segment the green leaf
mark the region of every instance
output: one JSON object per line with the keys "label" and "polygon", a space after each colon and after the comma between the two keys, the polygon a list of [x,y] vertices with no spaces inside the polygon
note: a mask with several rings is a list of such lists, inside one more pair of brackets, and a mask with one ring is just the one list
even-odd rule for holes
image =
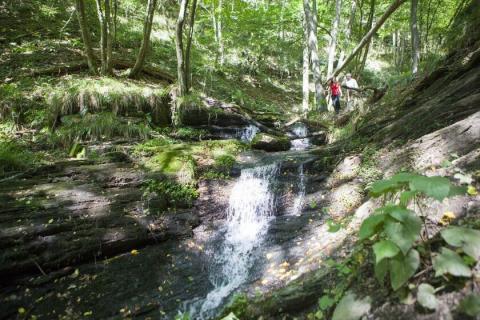
{"label": "green leaf", "polygon": [[405,255],[419,237],[419,233],[421,229],[421,220],[416,216],[412,214],[407,212],[395,211],[394,217],[398,220],[403,219],[400,223],[393,220],[387,220],[385,224],[385,231],[390,240],[393,241],[402,251]]}
{"label": "green leaf", "polygon": [[377,232],[381,224],[383,224],[385,218],[385,214],[374,214],[363,221],[359,231],[359,239],[362,240],[369,238]]}
{"label": "green leaf", "polygon": [[379,263],[375,264],[375,266],[374,270],[375,276],[378,281],[383,284],[383,282],[389,270],[389,260],[384,259]]}
{"label": "green leaf", "polygon": [[410,190],[415,191],[421,192],[440,201],[449,196],[451,183],[447,178],[435,176],[435,177],[418,176],[410,181]]}
{"label": "green leaf", "polygon": [[437,309],[438,305],[438,301],[435,295],[435,289],[429,284],[423,283],[419,285],[417,296],[417,301],[418,299],[419,304],[428,309],[435,310]]}
{"label": "green leaf", "polygon": [[404,285],[408,280],[412,276],[413,276],[418,267],[420,263],[420,259],[419,254],[415,249],[411,249],[406,256],[402,255],[398,255],[390,261],[390,278],[392,287],[395,291]]}
{"label": "green leaf", "polygon": [[402,185],[395,181],[389,180],[381,180],[374,182],[371,186],[369,192],[370,196],[375,197],[379,197],[390,192],[394,192],[401,188],[403,186]]}
{"label": "green leaf", "polygon": [[476,317],[476,316],[480,315],[480,295],[476,294],[471,294],[462,300],[459,306],[459,311],[472,317]]}
{"label": "green leaf", "polygon": [[401,172],[391,177],[390,180],[401,183],[408,183],[415,179],[419,177],[421,177],[422,176],[414,173],[405,172]]}
{"label": "green leaf", "polygon": [[383,240],[378,242],[373,245],[373,249],[376,257],[376,264],[387,258],[391,258],[395,256],[399,253],[400,253],[400,250],[397,245],[391,241],[387,240]]}
{"label": "green leaf", "polygon": [[400,198],[400,206],[407,207],[409,203],[418,193],[417,191],[405,191],[401,193]]}
{"label": "green leaf", "polygon": [[436,272],[434,276],[439,276],[447,273],[454,276],[471,277],[471,270],[457,253],[447,248],[442,247],[440,254],[436,255],[433,259],[433,266]]}
{"label": "green leaf", "polygon": [[480,260],[480,231],[475,229],[453,226],[451,226],[441,232],[443,239],[449,244],[456,247],[461,247],[466,254],[477,260]]}
{"label": "green leaf", "polygon": [[335,304],[335,300],[329,296],[328,295],[324,295],[319,299],[318,303],[321,310],[326,310],[333,306]]}
{"label": "green leaf", "polygon": [[448,197],[453,197],[459,195],[466,195],[467,193],[467,189],[469,189],[465,186],[452,186],[451,185],[450,190]]}
{"label": "green leaf", "polygon": [[328,226],[328,230],[326,231],[333,233],[337,232],[341,229],[342,225],[333,221],[334,220],[330,220],[328,221],[327,222]]}
{"label": "green leaf", "polygon": [[337,306],[333,314],[332,320],[358,320],[371,309],[371,300],[369,296],[363,299],[356,299],[356,295],[349,292],[343,297]]}

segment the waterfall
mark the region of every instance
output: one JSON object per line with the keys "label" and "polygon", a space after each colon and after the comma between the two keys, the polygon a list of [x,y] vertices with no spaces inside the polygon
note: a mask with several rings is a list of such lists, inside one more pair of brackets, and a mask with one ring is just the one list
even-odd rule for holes
{"label": "waterfall", "polygon": [[253,125],[249,125],[241,130],[240,135],[240,139],[245,142],[251,142],[257,133],[259,132],[259,128]]}
{"label": "waterfall", "polygon": [[299,180],[298,185],[298,192],[295,198],[291,213],[293,215],[300,215],[305,201],[306,188],[304,170],[304,166],[305,165],[301,164],[298,169]]}
{"label": "waterfall", "polygon": [[306,125],[302,123],[296,123],[294,127],[292,128],[292,132],[298,139],[291,140],[292,144],[291,150],[304,150],[310,147],[310,140],[309,138],[305,138],[308,134],[308,129]]}
{"label": "waterfall", "polygon": [[225,236],[220,249],[212,258],[209,274],[209,279],[214,287],[205,298],[190,309],[190,315],[196,315],[195,319],[208,319],[227,297],[236,289],[247,281],[250,269],[254,262],[254,251],[262,242],[275,209],[275,198],[270,186],[273,180],[278,176],[280,166],[273,164],[242,170],[240,177],[234,186],[229,199],[229,207],[227,213]]}

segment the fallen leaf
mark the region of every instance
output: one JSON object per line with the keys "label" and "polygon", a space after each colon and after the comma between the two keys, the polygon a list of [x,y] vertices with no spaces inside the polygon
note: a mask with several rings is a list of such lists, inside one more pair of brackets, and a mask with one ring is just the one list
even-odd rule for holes
{"label": "fallen leaf", "polygon": [[468,185],[467,192],[468,194],[472,196],[474,196],[478,194],[478,192],[475,187],[470,185],[469,187]]}
{"label": "fallen leaf", "polygon": [[139,253],[139,251],[135,249],[133,249],[132,251],[131,249],[131,254],[134,255],[138,255]]}
{"label": "fallen leaf", "polygon": [[454,213],[450,211],[448,211],[444,213],[440,221],[438,222],[442,225],[447,225],[451,223],[456,217]]}

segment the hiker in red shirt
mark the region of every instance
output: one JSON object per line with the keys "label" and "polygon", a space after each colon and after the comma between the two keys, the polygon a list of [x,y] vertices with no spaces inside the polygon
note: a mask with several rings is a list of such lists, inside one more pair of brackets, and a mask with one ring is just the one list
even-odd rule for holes
{"label": "hiker in red shirt", "polygon": [[329,89],[332,101],[336,114],[338,114],[340,110],[340,98],[342,94],[341,86],[336,77],[332,77],[329,81],[328,86],[329,84]]}

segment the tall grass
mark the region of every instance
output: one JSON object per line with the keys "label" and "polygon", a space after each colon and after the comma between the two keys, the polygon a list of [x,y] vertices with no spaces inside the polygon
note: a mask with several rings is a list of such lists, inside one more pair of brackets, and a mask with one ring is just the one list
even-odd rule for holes
{"label": "tall grass", "polygon": [[47,103],[54,118],[59,116],[79,113],[111,111],[116,115],[134,116],[145,113],[157,113],[169,107],[169,88],[146,85],[129,81],[109,78],[75,78],[52,89],[47,98]]}
{"label": "tall grass", "polygon": [[117,137],[132,139],[140,138],[145,139],[149,137],[151,130],[149,126],[144,123],[134,123],[125,119],[120,118],[110,112],[103,112],[95,114],[88,114],[78,117],[76,116],[64,117],[62,125],[57,131],[53,133],[53,143],[61,146],[68,147],[74,142],[89,141],[99,141],[111,139]]}

